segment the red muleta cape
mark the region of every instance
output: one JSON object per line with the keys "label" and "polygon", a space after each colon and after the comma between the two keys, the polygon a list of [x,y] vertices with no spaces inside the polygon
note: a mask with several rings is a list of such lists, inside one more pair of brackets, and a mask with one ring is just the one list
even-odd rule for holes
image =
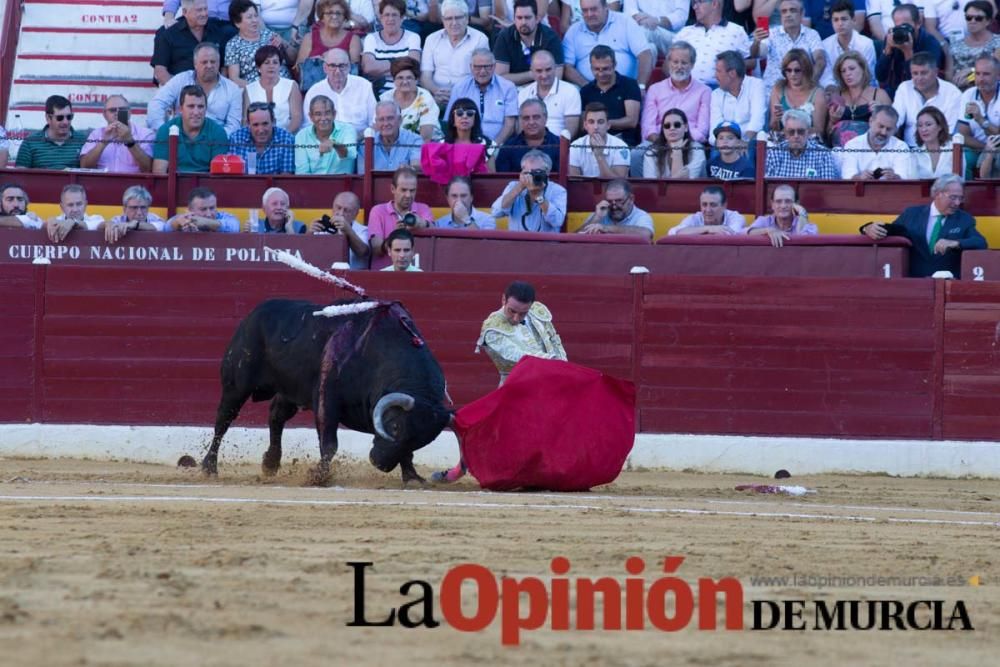
{"label": "red muleta cape", "polygon": [[634,443],[635,431],[635,387],[633,383],[608,376],[598,371],[567,362],[525,356],[513,369],[503,386],[460,409],[456,414],[454,426],[459,438],[463,458],[469,470],[484,488],[499,491],[527,488],[561,491],[581,491],[613,481],[618,475]]}

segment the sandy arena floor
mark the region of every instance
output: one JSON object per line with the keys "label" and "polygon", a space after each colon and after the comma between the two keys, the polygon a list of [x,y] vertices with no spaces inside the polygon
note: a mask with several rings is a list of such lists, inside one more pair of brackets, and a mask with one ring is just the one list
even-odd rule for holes
{"label": "sandy arena floor", "polygon": [[[802,499],[735,492],[735,484],[770,481],[749,476],[632,472],[590,494],[485,494],[470,480],[446,489],[400,490],[398,480],[358,463],[338,465],[335,488],[305,488],[303,466],[287,466],[277,478],[262,481],[253,467],[224,466],[217,481],[206,482],[197,472],[152,465],[85,461],[0,459],[0,665],[23,665],[466,665],[474,663],[556,665],[979,665],[994,664],[1000,651],[1000,572],[996,551],[1000,536],[1000,481],[817,476],[787,480],[819,491]],[[693,585],[699,577],[737,577],[743,582],[747,625],[752,621],[750,600],[947,600],[963,600],[976,631],[698,631],[696,619],[682,632],[639,631],[523,631],[520,647],[501,647],[499,618],[480,634],[450,628],[346,627],[354,612],[353,574],[346,561],[374,561],[367,583],[367,614],[373,620],[418,596],[402,597],[397,589],[409,579],[428,580],[436,591],[446,571],[463,562],[480,563],[500,575],[550,577],[549,560],[560,555],[571,560],[571,576],[625,578],[624,559],[640,555],[647,563],[647,587],[658,576],[664,555],[686,557],[677,574]],[[960,584],[822,588],[817,585],[752,585],[751,576],[951,577]],[[471,615],[474,588],[467,586],[464,604]],[[966,583],[978,574],[980,586]]]}

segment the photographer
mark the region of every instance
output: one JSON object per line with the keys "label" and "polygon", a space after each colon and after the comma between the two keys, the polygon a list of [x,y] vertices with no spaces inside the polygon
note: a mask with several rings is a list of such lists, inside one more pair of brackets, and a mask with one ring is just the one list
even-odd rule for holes
{"label": "photographer", "polygon": [[940,69],[944,70],[944,60],[942,48],[938,40],[924,30],[918,7],[912,4],[903,4],[896,7],[891,14],[895,26],[886,35],[883,51],[876,64],[875,76],[881,88],[885,89],[890,98],[894,98],[897,87],[903,82],[910,79],[910,62],[914,53],[925,52],[931,54]]}
{"label": "photographer", "polygon": [[549,181],[552,163],[548,155],[534,148],[521,158],[521,172],[518,179],[509,183],[499,198],[493,203],[491,214],[495,218],[509,217],[508,230],[559,233],[565,221],[567,201],[567,191],[561,186]]}
{"label": "photographer", "polygon": [[349,261],[351,270],[368,270],[371,249],[368,244],[369,238],[369,231],[367,227],[356,220],[361,207],[361,201],[353,192],[345,191],[337,195],[332,202],[331,213],[314,220],[310,223],[309,232],[316,234],[342,234],[346,237],[349,248]]}
{"label": "photographer", "polygon": [[392,200],[373,207],[369,215],[368,227],[372,252],[372,270],[380,270],[389,265],[390,261],[383,246],[383,242],[394,229],[403,228],[428,228],[434,215],[426,204],[415,201],[418,180],[416,171],[407,164],[398,168],[393,174],[391,188]]}
{"label": "photographer", "polygon": [[638,235],[648,241],[652,240],[654,229],[653,221],[649,214],[636,206],[629,182],[624,179],[615,179],[605,184],[604,199],[597,204],[594,212],[585,221],[577,233],[586,234],[600,234],[605,233]]}

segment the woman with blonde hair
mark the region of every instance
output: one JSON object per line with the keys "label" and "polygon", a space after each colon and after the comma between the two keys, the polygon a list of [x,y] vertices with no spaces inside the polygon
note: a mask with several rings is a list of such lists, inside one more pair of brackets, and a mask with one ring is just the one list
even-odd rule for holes
{"label": "woman with blonde hair", "polygon": [[882,105],[891,105],[892,101],[884,90],[871,85],[871,73],[863,56],[856,51],[846,51],[838,57],[833,66],[833,75],[837,85],[837,91],[830,94],[828,126],[827,130],[831,145],[835,148],[843,147],[848,141],[868,131],[868,127],[873,108]]}

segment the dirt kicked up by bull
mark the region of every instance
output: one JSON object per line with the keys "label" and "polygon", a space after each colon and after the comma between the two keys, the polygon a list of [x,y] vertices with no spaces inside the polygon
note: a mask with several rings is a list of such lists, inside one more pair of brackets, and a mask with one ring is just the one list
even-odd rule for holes
{"label": "dirt kicked up by bull", "polygon": [[400,466],[403,484],[424,481],[413,467],[413,452],[432,442],[450,422],[453,414],[445,405],[446,390],[443,372],[402,303],[366,299],[361,289],[285,253],[275,252],[275,258],[317,278],[357,292],[361,298],[324,307],[306,301],[274,299],[261,303],[239,324],[222,360],[220,371],[222,390],[212,441],[201,465],[207,475],[217,475],[218,453],[223,437],[247,400],[270,401],[269,420],[270,443],[262,462],[263,474],[274,475],[281,465],[283,425],[300,410],[314,410],[320,450],[320,462],[311,470],[310,481],[320,486],[329,482],[331,461],[338,449],[337,425],[375,435],[369,459],[376,468],[387,473]]}

